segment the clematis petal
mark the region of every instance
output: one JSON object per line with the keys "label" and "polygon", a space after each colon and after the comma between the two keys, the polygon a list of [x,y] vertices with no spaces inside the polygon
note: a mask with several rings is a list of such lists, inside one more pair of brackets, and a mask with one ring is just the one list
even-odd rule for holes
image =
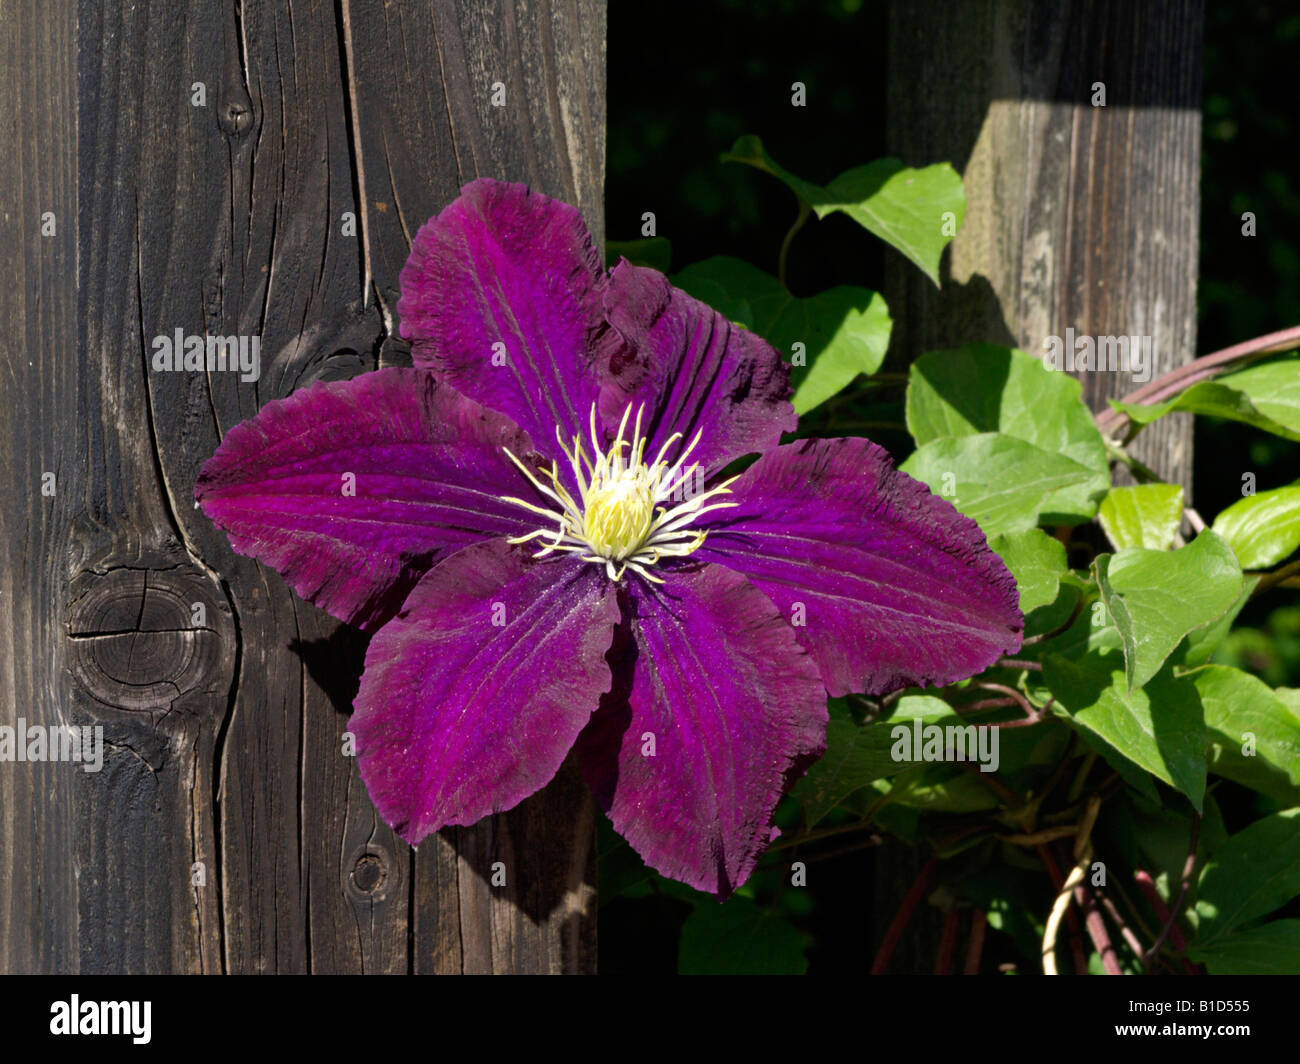
{"label": "clematis petal", "polygon": [[614,826],[652,868],[701,890],[726,896],[747,879],[771,838],[773,809],[790,779],[824,751],[827,716],[824,691],[815,666],[769,600],[740,575],[719,566],[694,566],[673,571],[660,589],[641,582],[625,599],[624,620],[610,655],[616,686],[580,739],[578,749],[583,772]]}
{"label": "clematis petal", "polygon": [[619,615],[615,587],[597,567],[574,560],[534,562],[523,549],[495,540],[467,547],[439,563],[413,591],[398,617],[382,628],[371,641],[349,728],[356,735],[358,764],[372,801],[385,820],[411,845],[446,824],[469,825],[490,814],[509,809],[551,780],[612,682],[606,656]]}
{"label": "clematis petal", "polygon": [[541,452],[558,459],[555,430],[560,426],[566,439],[587,434],[589,411],[598,394],[597,338],[607,331],[602,314],[603,273],[599,255],[577,208],[532,191],[523,185],[480,179],[465,186],[460,196],[419,230],[400,278],[402,295],[397,304],[402,335],[411,340],[414,364],[434,370],[457,389],[486,406],[505,413],[528,432]]}
{"label": "clematis petal", "polygon": [[1001,654],[1019,649],[1023,625],[1015,581],[976,525],[919,482],[894,469],[886,451],[865,439],[810,439],[777,448],[756,461],[731,488],[738,507],[717,511],[704,522],[710,534],[696,556],[742,572],[778,606],[819,666],[829,693],[837,696],[852,692],[881,693],[908,685],[945,684],[981,671]]}
{"label": "clematis petal", "polygon": [[265,406],[256,417],[232,428],[198,477],[195,496],[205,513],[228,532],[234,550],[275,567],[298,593],[344,621],[371,629],[393,614],[438,553],[490,537],[524,534],[537,524],[528,511],[500,499],[501,494],[533,498],[532,488],[502,452],[503,445],[520,455],[532,449],[528,437],[507,419],[472,402],[423,371],[391,367],[346,381],[320,383]]}
{"label": "clematis petal", "polygon": [[794,430],[797,420],[790,400],[789,367],[768,343],[750,331],[735,326],[711,308],[671,285],[661,273],[622,262],[613,270],[606,296],[606,316],[625,343],[607,359],[599,412],[605,425],[615,425],[630,400],[635,408],[645,404],[649,455],[655,455],[673,432],[682,432],[686,444],[702,429],[701,441],[690,457],[708,472],[739,456],[776,446],[782,432]]}

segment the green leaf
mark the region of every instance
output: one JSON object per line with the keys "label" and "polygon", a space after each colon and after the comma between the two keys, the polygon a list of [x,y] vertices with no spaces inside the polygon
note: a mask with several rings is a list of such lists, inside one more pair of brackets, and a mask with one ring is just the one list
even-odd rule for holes
{"label": "green leaf", "polygon": [[1141,688],[1125,690],[1123,660],[1117,652],[1090,652],[1075,661],[1054,653],[1044,656],[1044,681],[1074,724],[1102,741],[1102,754],[1112,751],[1181,791],[1200,811],[1205,790],[1207,735],[1198,694],[1191,681],[1173,676],[1171,669],[1162,671]]}
{"label": "green leaf", "polygon": [[741,136],[722,160],[747,164],[778,178],[821,218],[840,211],[913,261],[938,286],[941,253],[963,221],[966,204],[961,178],[947,162],[920,169],[907,168],[897,159],[883,159],[844,172],[823,187],[801,179],[775,162],[766,152],[758,136]]}
{"label": "green leaf", "polygon": [[1219,378],[1214,382],[1245,394],[1257,410],[1275,424],[1283,426],[1295,434],[1300,434],[1300,364],[1294,351],[1287,357],[1259,363]]}
{"label": "green leaf", "polygon": [[1076,524],[1090,519],[1097,511],[1097,502],[1110,486],[1109,463],[1103,439],[1081,397],[1081,383],[1067,375],[1047,369],[1039,359],[1018,350],[987,344],[977,344],[957,349],[929,352],[912,363],[906,401],[906,425],[919,447],[942,437],[997,432],[1022,440],[1052,454],[1069,458],[1092,472],[1088,479],[1045,499],[1040,509],[1051,523]]}
{"label": "green leaf", "polygon": [[1195,630],[1188,634],[1186,641],[1175,653],[1172,660],[1186,668],[1195,668],[1208,662],[1215,650],[1229,631],[1241,611],[1249,600],[1261,577],[1254,575],[1245,575],[1237,596],[1232,605],[1220,618],[1209,625]]}
{"label": "green leaf", "polygon": [[1146,484],[1135,486],[1113,487],[1100,504],[1098,516],[1101,526],[1116,550],[1137,547],[1166,551],[1172,544],[1181,519],[1183,503],[1182,486],[1170,484]]}
{"label": "green leaf", "polygon": [[956,764],[915,765],[911,770],[897,777],[889,793],[889,802],[932,812],[969,813],[998,808],[998,799],[975,773],[958,772]]}
{"label": "green leaf", "polygon": [[1204,946],[1196,945],[1189,949],[1190,959],[1206,964],[1211,975],[1292,975],[1300,973],[1300,919],[1275,920],[1262,926],[1228,935]]}
{"label": "green leaf", "polygon": [[1100,555],[1093,563],[1103,601],[1124,641],[1127,680],[1130,691],[1145,685],[1189,632],[1214,622],[1232,606],[1241,588],[1242,574],[1232,553],[1219,537],[1207,531],[1179,550],[1171,552],[1131,548],[1114,555]]}
{"label": "green leaf", "polygon": [[1086,583],[1070,569],[1061,573],[1059,593],[1050,605],[1039,607],[1026,617],[1026,637],[1042,636],[1052,633],[1059,633],[1062,628],[1072,623],[1071,618],[1077,608],[1082,610],[1081,600],[1089,597],[1093,589],[1090,578]]}
{"label": "green leaf", "polygon": [[1243,569],[1262,569],[1276,564],[1286,558],[1300,546],[1300,483],[1246,497],[1228,507],[1218,515],[1212,527],[1230,546]]}
{"label": "green leaf", "polygon": [[906,168],[898,159],[880,159],[839,175],[826,186],[827,202],[811,204],[820,218],[835,211],[841,211],[900,252],[924,271],[935,284],[939,285],[939,265],[943,250],[955,235],[964,219],[966,200],[960,175],[946,162],[919,169]]}
{"label": "green leaf", "polygon": [[861,726],[854,720],[842,699],[831,699],[828,704],[827,751],[796,784],[791,794],[804,803],[806,824],[811,828],[847,798],[876,780],[891,777],[911,767],[911,762],[896,760],[890,755],[894,742],[890,734],[895,723],[918,718],[927,723],[956,722],[957,718],[950,704],[932,696],[906,696],[898,701],[890,720]]}
{"label": "green leaf", "polygon": [[958,510],[976,520],[987,537],[1037,526],[1048,499],[1061,489],[1089,482],[1094,473],[1068,457],[1041,449],[1016,437],[992,432],[975,435],[934,439],[919,447],[899,468],[930,486],[933,491],[949,500]]}
{"label": "green leaf", "polygon": [[761,908],[746,897],[734,896],[722,904],[709,900],[701,901],[688,916],[682,928],[678,959],[678,974],[804,974],[807,968],[805,936],[785,918],[772,910]]}
{"label": "green leaf", "polygon": [[[792,364],[793,405],[800,416],[842,390],[860,374],[873,374],[879,369],[887,350],[892,323],[883,297],[858,286],[839,286],[807,298],[795,297],[773,277],[743,261],[722,255],[686,267],[672,279],[675,284],[732,320],[765,338]],[[803,344],[802,354],[793,345]]]}
{"label": "green leaf", "polygon": [[[1036,789],[1043,777],[1043,771],[1054,769],[1065,755],[1073,737],[1069,728],[1043,728],[1027,727],[999,730],[998,775],[1016,789],[1017,778],[1022,778],[1027,789]],[[998,712],[1000,717],[1019,717],[1019,710],[1006,709]],[[990,719],[981,714],[981,720]]]}
{"label": "green leaf", "polygon": [[830,719],[827,727],[826,754],[813,764],[791,793],[804,803],[806,824],[813,827],[844,800],[874,780],[895,774],[908,766],[889,757],[888,730],[872,725],[861,725],[854,721],[840,699],[832,699],[828,705]]}
{"label": "green leaf", "polygon": [[616,265],[620,257],[625,257],[635,265],[649,267],[667,274],[671,261],[671,244],[668,238],[659,236],[623,241],[607,240],[605,244],[605,264],[607,268]]}
{"label": "green leaf", "polygon": [[792,351],[793,342],[802,342],[806,347],[807,367],[793,366],[791,378],[794,389],[792,400],[796,413],[801,416],[841,391],[859,375],[873,375],[884,361],[893,322],[881,295],[856,286],[838,286],[805,299],[793,299],[772,332],[784,351]]}
{"label": "green leaf", "polygon": [[1202,702],[1210,744],[1210,769],[1217,774],[1275,798],[1287,805],[1300,805],[1300,713],[1280,699],[1266,683],[1251,675],[1227,666],[1209,665],[1187,675],[1196,686]]}
{"label": "green leaf", "polygon": [[1236,929],[1276,910],[1300,893],[1300,808],[1291,808],[1256,821],[1234,835],[1216,851],[1200,877],[1197,908],[1200,919],[1197,938],[1198,948],[1220,940]]}
{"label": "green leaf", "polygon": [[1263,363],[1212,381],[1198,383],[1168,402],[1147,406],[1110,401],[1112,407],[1125,413],[1137,425],[1144,426],[1172,412],[1179,411],[1215,416],[1244,423],[1290,440],[1300,441],[1300,365],[1292,356],[1284,359]]}
{"label": "green leaf", "polygon": [[1037,528],[1031,528],[1015,532],[999,534],[989,541],[989,545],[1002,559],[1016,579],[1020,597],[1020,610],[1026,617],[1036,608],[1054,603],[1058,595],[1061,576],[1067,568],[1067,556],[1064,544]]}

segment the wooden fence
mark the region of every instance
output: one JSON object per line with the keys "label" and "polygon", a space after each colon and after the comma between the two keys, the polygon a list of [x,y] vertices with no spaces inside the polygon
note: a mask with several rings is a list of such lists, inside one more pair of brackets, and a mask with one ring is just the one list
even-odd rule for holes
{"label": "wooden fence", "polygon": [[[225,537],[192,505],[195,475],[229,427],[305,384],[410,361],[393,310],[412,234],[476,175],[521,181],[580,206],[600,240],[604,141],[604,6],[597,0],[389,0],[142,0],[138,3],[7,0],[0,6],[0,98],[6,129],[0,163],[3,355],[3,512],[0,516],[0,725],[103,727],[102,771],[57,761],[0,764],[0,972],[416,972],[593,970],[595,961],[594,806],[572,771],[518,810],[471,828],[448,830],[412,851],[376,817],[344,740],[365,641],[292,595],[277,574],[231,552]],[[259,337],[259,377],[153,370],[153,339],[180,334]],[[505,885],[491,883],[495,863],[504,865]]]}

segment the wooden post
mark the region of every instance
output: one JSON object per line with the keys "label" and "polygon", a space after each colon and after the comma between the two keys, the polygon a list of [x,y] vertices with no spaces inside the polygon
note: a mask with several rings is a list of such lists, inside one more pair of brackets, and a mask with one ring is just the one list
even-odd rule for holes
{"label": "wooden post", "polygon": [[[911,165],[949,159],[963,173],[968,201],[966,219],[949,252],[942,291],[894,263],[887,286],[897,352],[911,359],[924,351],[978,341],[1012,344],[1041,357],[1048,335],[1150,336],[1154,377],[1195,357],[1201,107],[1202,0],[1043,2],[1032,0],[983,0],[961,5],[895,0],[890,9],[889,150]],[[1166,418],[1144,431],[1134,449],[1137,457],[1190,489],[1191,418]],[[1131,373],[1077,373],[1093,410],[1136,388]]]}
{"label": "wooden post", "polygon": [[[976,0],[956,5],[936,0],[895,0],[890,5],[888,123],[890,151],[912,166],[948,160],[963,173],[968,203],[965,221],[945,260],[942,290],[891,255],[885,293],[895,320],[891,357],[907,362],[927,351],[981,341],[1012,345],[1041,357],[1046,336],[1148,336],[1152,342],[1152,378],[1195,357],[1201,108],[1202,0],[1072,0],[1063,4],[1033,0]],[[1145,429],[1133,449],[1138,458],[1191,493],[1191,418],[1178,414]],[[1080,372],[1085,399],[1094,411],[1135,388],[1130,372]],[[884,870],[884,920],[920,866]],[[917,960],[928,971],[932,951]]]}
{"label": "wooden post", "polygon": [[[484,4],[193,0],[166,5],[8,5],[0,11],[0,99],[15,135],[0,152],[3,359],[0,400],[13,427],[0,444],[5,503],[0,513],[0,724],[102,726],[105,745],[102,772],[64,763],[0,763],[0,972],[553,972],[595,969],[594,805],[570,766],[547,791],[505,816],[427,839],[415,854],[375,814],[344,741],[365,639],[294,597],[274,572],[239,556],[192,503],[194,478],[225,432],[272,400],[311,383],[410,361],[395,316],[399,273],[415,230],[477,175],[520,181],[580,206],[599,241],[603,237],[604,5],[598,0]],[[260,378],[151,370],[151,339],[176,332],[260,338]],[[491,885],[499,861],[506,885]]]}

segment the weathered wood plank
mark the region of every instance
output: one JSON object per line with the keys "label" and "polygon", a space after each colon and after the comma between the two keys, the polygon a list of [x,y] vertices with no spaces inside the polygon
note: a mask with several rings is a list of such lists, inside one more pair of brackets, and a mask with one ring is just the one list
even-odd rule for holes
{"label": "weathered wood plank", "polygon": [[[912,164],[948,159],[965,175],[968,205],[964,226],[953,243],[943,291],[907,269],[892,269],[886,295],[896,312],[895,353],[910,357],[927,350],[982,340],[1012,344],[1041,356],[1048,335],[1150,336],[1154,350],[1153,377],[1194,358],[1196,337],[1195,287],[1199,233],[1200,93],[1203,5],[1201,0],[1169,0],[1140,4],[1104,0],[1040,3],[1023,0],[983,0],[963,6],[959,17],[945,4],[896,2],[890,8],[890,55],[908,57],[891,71],[889,98],[890,150]],[[1146,430],[1134,448],[1138,457],[1190,491],[1191,427],[1187,417],[1170,417]],[[1077,374],[1093,410],[1136,387],[1128,372]],[[1095,83],[1105,86],[1105,106],[1093,106]]]}
{"label": "weathered wood plank", "polygon": [[[0,970],[213,971],[591,970],[594,959],[593,807],[572,775],[513,815],[426,841],[416,856],[376,817],[343,739],[365,640],[294,597],[276,574],[238,556],[191,502],[196,473],[229,427],[314,379],[345,377],[403,357],[393,307],[410,234],[476,173],[524,181],[580,204],[599,232],[603,152],[603,6],[594,0],[522,5],[289,0],[7,7],[0,15],[0,93],[14,119],[14,148],[2,154],[6,246],[0,319],[22,343],[7,351],[3,398],[19,415],[3,442],[7,488],[0,657],[7,724],[23,710],[29,721],[100,724],[108,745],[100,774],[58,764],[0,765]],[[181,334],[260,338],[260,375],[153,371],[153,338]],[[37,236],[46,205],[60,220],[56,238]],[[58,472],[58,495],[39,496],[40,471]],[[506,863],[507,887],[490,885],[492,862]],[[505,83],[506,106],[491,106],[491,82]]]}
{"label": "weathered wood plank", "polygon": [[[78,389],[76,318],[77,227],[75,21],[64,5],[10,5],[0,8],[0,100],[6,137],[0,156],[0,345],[0,402],[5,429],[0,434],[0,480],[5,497],[0,516],[0,725],[16,727],[19,718],[39,728],[72,722],[68,707],[50,674],[66,671],[66,649],[60,633],[67,570],[78,563],[64,553],[87,464],[85,452],[60,445]],[[71,851],[75,840],[74,803],[85,774],[65,763],[0,763],[0,970],[18,972],[71,970],[78,965],[78,886]],[[41,496],[44,473],[55,473],[54,497]],[[53,236],[41,235],[46,211],[55,225]]]}
{"label": "weathered wood plank", "polygon": [[[896,0],[890,5],[888,133],[891,152],[913,166],[949,160],[964,176],[967,200],[965,221],[944,261],[942,290],[894,255],[888,261],[885,293],[895,319],[890,358],[902,364],[925,352],[981,341],[1011,345],[1041,356],[1047,335],[1147,335],[1153,339],[1152,378],[1195,357],[1195,296],[1199,224],[1200,84],[1203,6],[1200,0],[1159,0],[1138,4],[1101,0],[1041,3],[1036,0],[972,0],[957,7],[937,0]],[[1191,419],[1177,415],[1146,429],[1132,450],[1141,460],[1191,493]],[[896,851],[878,865],[878,924],[884,927],[919,870],[925,856]],[[939,937],[938,920],[914,920],[894,970],[929,970]],[[1085,401],[1095,410],[1136,387],[1129,372],[1081,373]],[[1106,107],[1092,106],[1096,82],[1105,85]]]}

